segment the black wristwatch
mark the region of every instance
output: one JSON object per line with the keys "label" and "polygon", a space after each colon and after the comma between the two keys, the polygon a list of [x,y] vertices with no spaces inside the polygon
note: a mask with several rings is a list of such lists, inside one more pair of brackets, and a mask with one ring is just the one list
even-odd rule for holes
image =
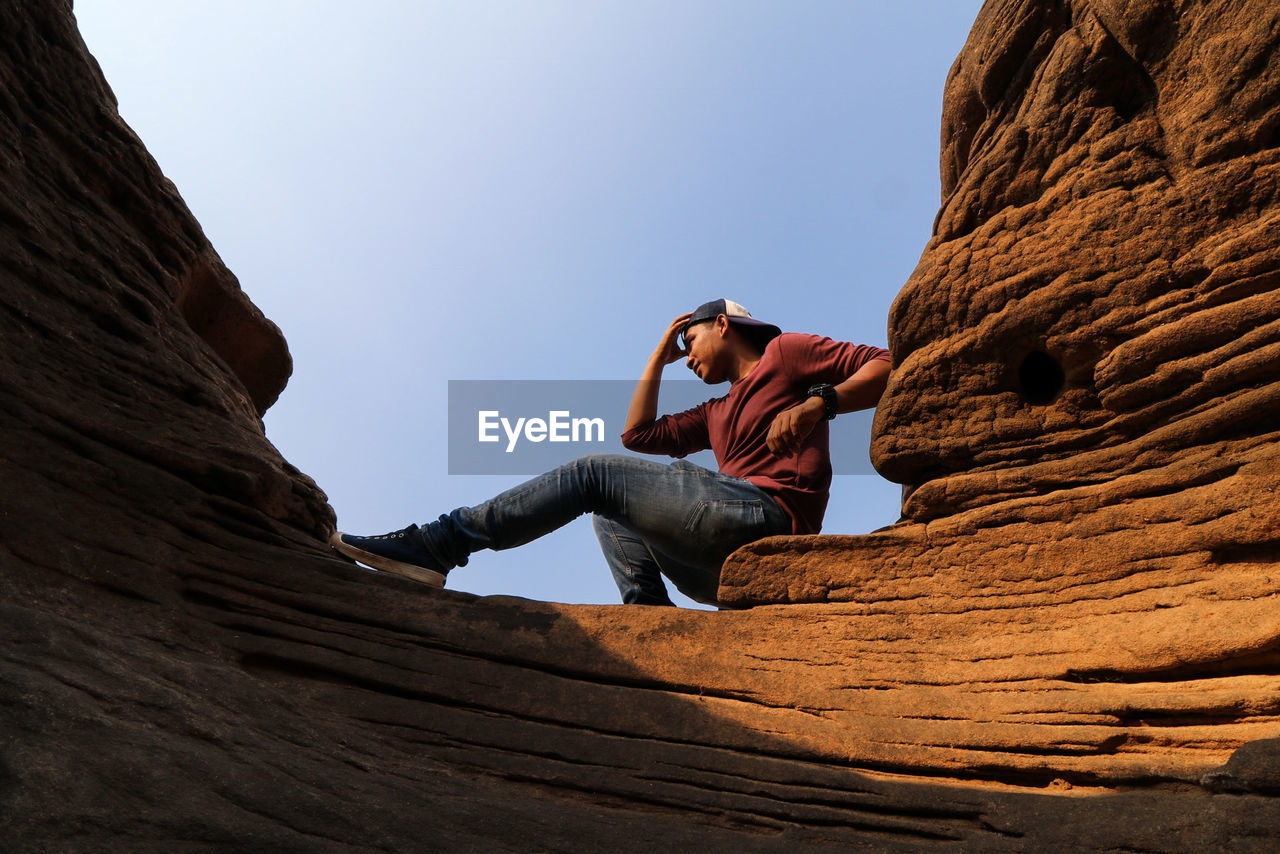
{"label": "black wristwatch", "polygon": [[837,393],[835,389],[832,385],[824,383],[812,385],[806,392],[807,397],[819,396],[823,399],[825,406],[824,420],[831,420],[835,418],[838,413]]}

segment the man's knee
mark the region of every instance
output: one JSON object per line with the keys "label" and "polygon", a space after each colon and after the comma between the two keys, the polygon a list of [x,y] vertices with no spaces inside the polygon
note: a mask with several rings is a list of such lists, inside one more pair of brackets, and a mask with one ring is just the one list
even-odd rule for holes
{"label": "man's knee", "polygon": [[667,467],[663,464],[623,454],[609,453],[594,453],[581,456],[572,460],[560,467],[560,471],[579,477],[583,484],[601,486],[613,480],[636,476],[651,475]]}
{"label": "man's knee", "polygon": [[622,454],[601,452],[583,455],[572,460],[564,465],[571,467],[593,469],[609,468],[634,464],[638,458]]}

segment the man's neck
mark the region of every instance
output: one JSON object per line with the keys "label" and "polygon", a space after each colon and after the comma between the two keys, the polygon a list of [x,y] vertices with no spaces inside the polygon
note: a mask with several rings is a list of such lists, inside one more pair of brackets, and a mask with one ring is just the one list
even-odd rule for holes
{"label": "man's neck", "polygon": [[729,375],[731,384],[736,382],[746,377],[758,364],[761,359],[760,355],[751,352],[750,354],[740,353],[736,354],[735,361]]}

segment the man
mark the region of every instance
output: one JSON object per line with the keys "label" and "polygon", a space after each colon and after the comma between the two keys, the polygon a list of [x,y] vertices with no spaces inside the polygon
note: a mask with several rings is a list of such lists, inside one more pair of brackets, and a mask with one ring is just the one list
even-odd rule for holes
{"label": "man", "polygon": [[[428,524],[373,537],[334,533],[331,543],[340,553],[367,565],[442,588],[448,570],[466,564],[471,553],[484,548],[506,549],[531,541],[588,512],[625,604],[671,605],[663,575],[693,600],[715,605],[722,561],[738,547],[770,535],[819,532],[832,481],[826,421],[841,413],[874,406],[884,390],[890,367],[888,350],[839,342],[813,335],[788,333],[752,317],[740,304],[722,298],[673,319],[648,362],[632,398],[621,442],[630,450],[681,457],[711,447],[720,469],[715,473],[680,459],[669,465],[627,455],[597,454],[581,457],[473,507],[457,509]],[[729,393],[682,412],[657,418],[657,401],[663,368],[681,358],[706,384],[730,383]]]}

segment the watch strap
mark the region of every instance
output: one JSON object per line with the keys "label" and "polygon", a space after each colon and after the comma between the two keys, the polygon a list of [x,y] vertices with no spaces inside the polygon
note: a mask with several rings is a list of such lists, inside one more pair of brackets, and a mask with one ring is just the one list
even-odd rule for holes
{"label": "watch strap", "polygon": [[833,420],[838,413],[838,408],[837,395],[835,389],[832,385],[825,383],[821,383],[810,386],[806,393],[808,397],[818,396],[823,399],[825,407],[824,420]]}

